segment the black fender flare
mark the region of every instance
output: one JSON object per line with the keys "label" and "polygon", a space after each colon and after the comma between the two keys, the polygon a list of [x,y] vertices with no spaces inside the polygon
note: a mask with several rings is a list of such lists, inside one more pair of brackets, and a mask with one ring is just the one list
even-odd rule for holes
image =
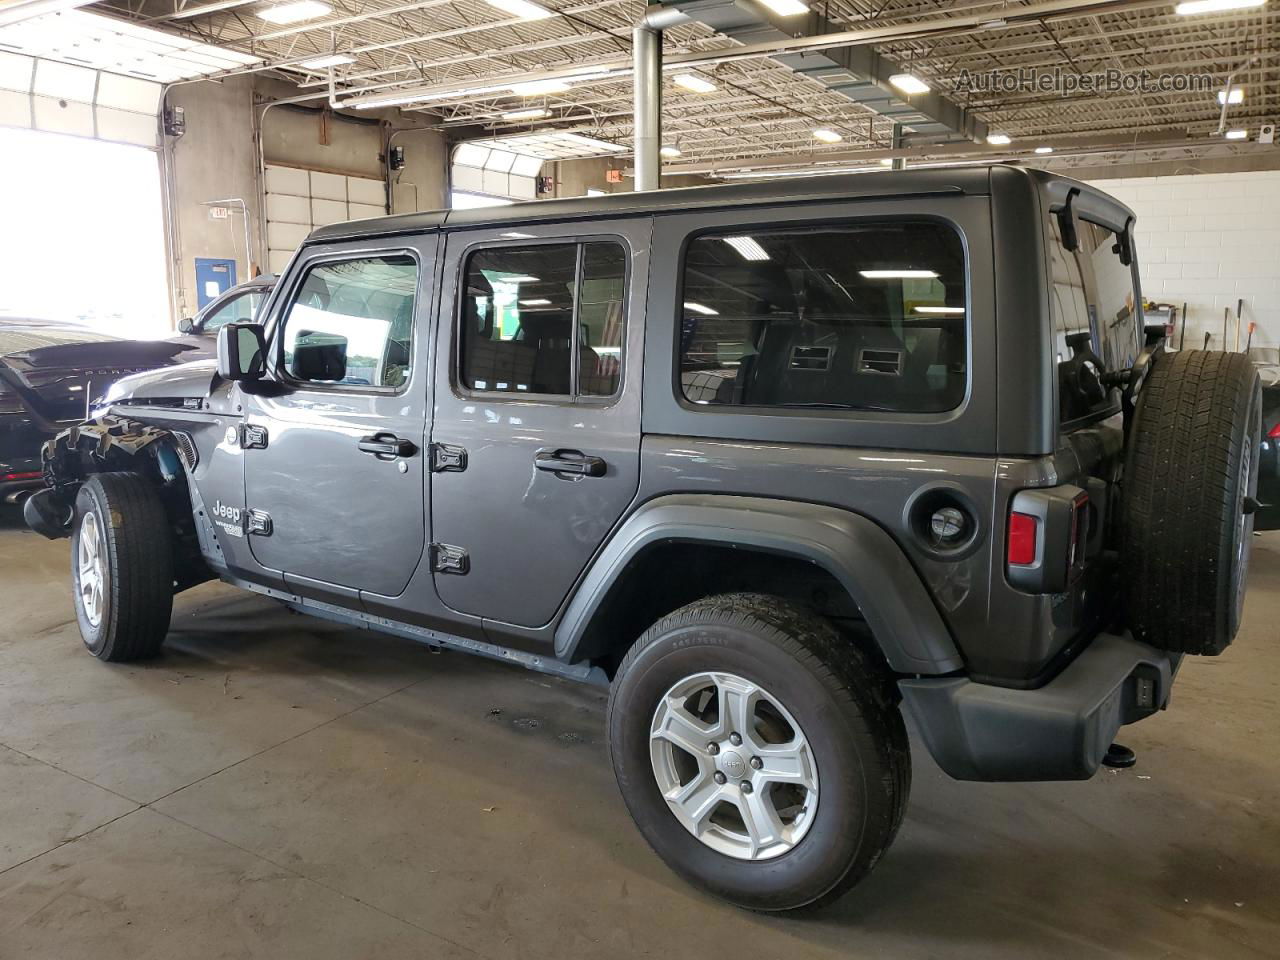
{"label": "black fender flare", "polygon": [[743,496],[708,494],[678,494],[659,497],[643,504],[623,522],[596,557],[569,604],[555,632],[555,653],[562,659],[571,661],[594,616],[636,557],[655,545],[676,542],[704,542],[795,557],[813,562],[837,578],[858,605],[892,669],[900,674],[935,675],[962,670],[964,663],[949,632],[916,570],[891,536],[866,516],[828,505]]}

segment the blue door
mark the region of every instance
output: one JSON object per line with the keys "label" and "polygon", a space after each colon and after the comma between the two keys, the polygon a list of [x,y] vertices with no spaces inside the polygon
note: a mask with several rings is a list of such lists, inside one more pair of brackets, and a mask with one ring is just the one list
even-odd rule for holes
{"label": "blue door", "polygon": [[197,296],[197,309],[202,309],[220,295],[236,285],[236,262],[232,260],[204,258],[195,258],[195,272]]}

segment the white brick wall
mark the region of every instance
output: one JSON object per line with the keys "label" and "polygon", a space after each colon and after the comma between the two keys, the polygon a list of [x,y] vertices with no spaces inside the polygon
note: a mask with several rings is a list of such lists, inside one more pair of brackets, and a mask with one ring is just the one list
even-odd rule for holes
{"label": "white brick wall", "polygon": [[1137,240],[1144,296],[1150,300],[1188,305],[1186,347],[1202,346],[1205,331],[1212,334],[1211,348],[1222,349],[1223,308],[1231,309],[1226,348],[1234,346],[1236,300],[1243,298],[1242,346],[1250,320],[1257,323],[1253,346],[1280,347],[1280,171],[1268,171],[1100,180],[1093,184],[1130,206],[1137,215]]}

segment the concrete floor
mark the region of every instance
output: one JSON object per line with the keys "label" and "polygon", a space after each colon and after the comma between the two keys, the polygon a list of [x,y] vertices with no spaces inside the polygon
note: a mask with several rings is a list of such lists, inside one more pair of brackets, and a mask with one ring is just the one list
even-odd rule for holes
{"label": "concrete floor", "polygon": [[231,958],[617,958],[787,958],[1280,957],[1280,649],[1280,534],[1257,539],[1245,630],[1225,657],[1187,662],[1170,712],[1130,729],[1124,739],[1139,751],[1138,767],[1071,784],[980,785],[951,782],[918,750],[913,797],[900,838],[870,878],[834,908],[809,919],[770,918],[737,911],[684,886],[642,844],[616,792],[602,739],[604,696],[597,690],[288,614],[270,602],[212,583],[179,596],[166,655],[144,666],[105,666],[81,650],[67,585],[68,547],[26,533],[12,514],[0,521],[0,959]]}

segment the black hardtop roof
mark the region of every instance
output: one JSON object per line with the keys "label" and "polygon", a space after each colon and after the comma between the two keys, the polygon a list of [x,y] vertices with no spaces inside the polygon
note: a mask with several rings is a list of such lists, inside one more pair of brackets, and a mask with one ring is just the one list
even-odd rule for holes
{"label": "black hardtop roof", "polygon": [[499,226],[548,221],[618,217],[776,203],[954,193],[986,195],[989,191],[989,169],[980,167],[897,171],[792,178],[612,194],[579,198],[539,200],[488,208],[429,211],[338,223],[316,228],[308,241],[328,241],[466,227]]}
{"label": "black hardtop roof", "polygon": [[820,202],[826,200],[888,198],[936,195],[989,195],[992,191],[993,170],[1008,171],[1040,183],[1060,181],[1097,194],[1089,186],[1038,170],[1010,165],[990,165],[786,178],[565,199],[538,200],[488,208],[427,211],[331,224],[317,228],[308,238],[309,243],[345,240],[452,229],[634,216],[786,203]]}

